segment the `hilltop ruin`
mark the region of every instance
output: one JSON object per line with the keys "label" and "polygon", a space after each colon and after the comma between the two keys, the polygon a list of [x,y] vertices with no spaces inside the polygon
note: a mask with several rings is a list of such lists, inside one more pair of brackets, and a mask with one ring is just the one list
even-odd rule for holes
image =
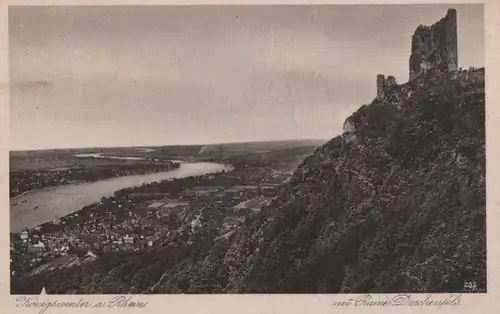
{"label": "hilltop ruin", "polygon": [[409,60],[410,80],[414,79],[421,74],[433,69],[440,71],[453,71],[457,69],[457,13],[455,9],[448,9],[446,16],[432,26],[426,26],[420,25],[416,30],[412,38],[412,42],[411,55]]}
{"label": "hilltop ruin", "polygon": [[[411,54],[409,60],[409,79],[410,81],[429,71],[453,71],[457,70],[458,59],[457,52],[457,13],[455,9],[448,9],[446,16],[431,26],[419,25],[412,36]],[[387,80],[383,74],[377,74],[377,99],[383,100],[389,89],[397,84],[393,76],[388,76]]]}

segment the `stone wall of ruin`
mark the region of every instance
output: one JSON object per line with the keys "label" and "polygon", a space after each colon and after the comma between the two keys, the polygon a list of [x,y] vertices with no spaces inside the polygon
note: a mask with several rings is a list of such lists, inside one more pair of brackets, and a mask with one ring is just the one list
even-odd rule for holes
{"label": "stone wall of ruin", "polygon": [[397,84],[396,80],[394,76],[388,76],[387,78],[383,75],[378,73],[377,78],[377,98],[382,101],[385,97],[385,96],[389,89]]}
{"label": "stone wall of ruin", "polygon": [[411,56],[409,61],[410,79],[411,80],[423,73],[431,70],[446,71],[453,71],[457,69],[458,56],[457,55],[457,14],[455,9],[448,9],[446,16],[432,26],[426,26],[420,25],[416,30],[412,38]]}

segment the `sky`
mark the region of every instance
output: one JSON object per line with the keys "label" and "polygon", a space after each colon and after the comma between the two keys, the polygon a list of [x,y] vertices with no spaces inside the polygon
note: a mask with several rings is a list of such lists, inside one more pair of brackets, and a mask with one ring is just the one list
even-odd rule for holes
{"label": "sky", "polygon": [[[9,7],[10,131],[11,150],[119,146],[149,146],[313,138],[327,139],[340,134],[343,120],[363,104],[370,103],[376,95],[376,74],[394,75],[399,83],[408,81],[408,62],[412,35],[418,24],[431,25],[445,15],[449,5],[362,5],[276,6],[108,6]],[[478,4],[453,5],[458,14],[458,66],[484,66],[484,31],[483,6]]]}

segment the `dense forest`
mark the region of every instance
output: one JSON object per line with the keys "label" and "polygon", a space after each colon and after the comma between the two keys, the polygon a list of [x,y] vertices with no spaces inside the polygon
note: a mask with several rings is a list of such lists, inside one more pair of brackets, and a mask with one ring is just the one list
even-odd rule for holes
{"label": "dense forest", "polygon": [[12,284],[12,293],[39,293],[43,285],[49,293],[272,293],[463,292],[464,281],[475,281],[482,292],[486,287],[485,124],[484,69],[427,74],[393,89],[385,98],[363,106],[350,117],[355,125],[355,137],[338,136],[323,145],[301,162],[290,181],[283,186],[276,200],[257,215],[247,219],[244,225],[230,238],[216,241],[216,226],[207,215],[199,230],[179,232],[163,247],[151,252],[125,253],[107,253],[95,261],[83,265],[15,280]]}

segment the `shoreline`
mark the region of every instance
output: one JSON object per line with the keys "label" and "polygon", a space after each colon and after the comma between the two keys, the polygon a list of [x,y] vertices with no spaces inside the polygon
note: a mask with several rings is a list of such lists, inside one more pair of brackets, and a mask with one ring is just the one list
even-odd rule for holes
{"label": "shoreline", "polygon": [[[193,177],[200,177],[206,175],[214,174],[231,171],[235,170],[235,167],[229,164],[224,163],[208,162],[198,162],[200,163],[217,164],[222,166],[220,170],[212,171],[206,173],[189,175],[184,177],[178,178],[174,177],[158,181],[153,181],[156,182],[173,181]],[[29,191],[26,192],[22,195],[16,196],[16,198],[27,195],[43,191],[51,190],[53,189],[71,186],[75,186],[84,184],[88,184],[116,179],[120,177],[115,177],[117,178],[112,178],[89,182],[83,182],[52,187],[45,188],[45,189]],[[91,205],[94,203],[89,203],[72,212],[68,213],[58,218],[62,218],[79,212],[86,206]],[[44,224],[51,223],[56,219],[53,219],[48,221],[40,223],[28,229],[31,230]],[[113,192],[116,192],[128,188],[135,188],[141,185],[134,185],[122,189],[118,189]],[[180,169],[180,167],[167,171],[157,172],[160,173],[168,173],[174,170]],[[18,234],[22,231],[14,232],[10,231],[10,234]],[[136,175],[138,176],[149,175],[147,174]],[[149,174],[155,174],[154,172]],[[180,164],[185,163],[184,161]],[[126,177],[125,175],[121,177]]]}
{"label": "shoreline", "polygon": [[40,189],[36,189],[30,190],[23,192],[20,194],[10,198],[11,201],[15,200],[23,196],[24,196],[36,193],[41,192],[49,191],[53,189],[74,186],[76,186],[84,184],[104,181],[111,180],[124,177],[128,177],[158,173],[169,172],[176,170],[180,168],[180,164],[185,163],[182,161],[176,161],[173,163],[179,163],[179,167],[174,168],[170,170],[165,171],[153,172],[138,174],[133,174],[129,175],[119,176],[91,181],[79,181],[72,183],[70,183],[59,185],[47,187]]}

